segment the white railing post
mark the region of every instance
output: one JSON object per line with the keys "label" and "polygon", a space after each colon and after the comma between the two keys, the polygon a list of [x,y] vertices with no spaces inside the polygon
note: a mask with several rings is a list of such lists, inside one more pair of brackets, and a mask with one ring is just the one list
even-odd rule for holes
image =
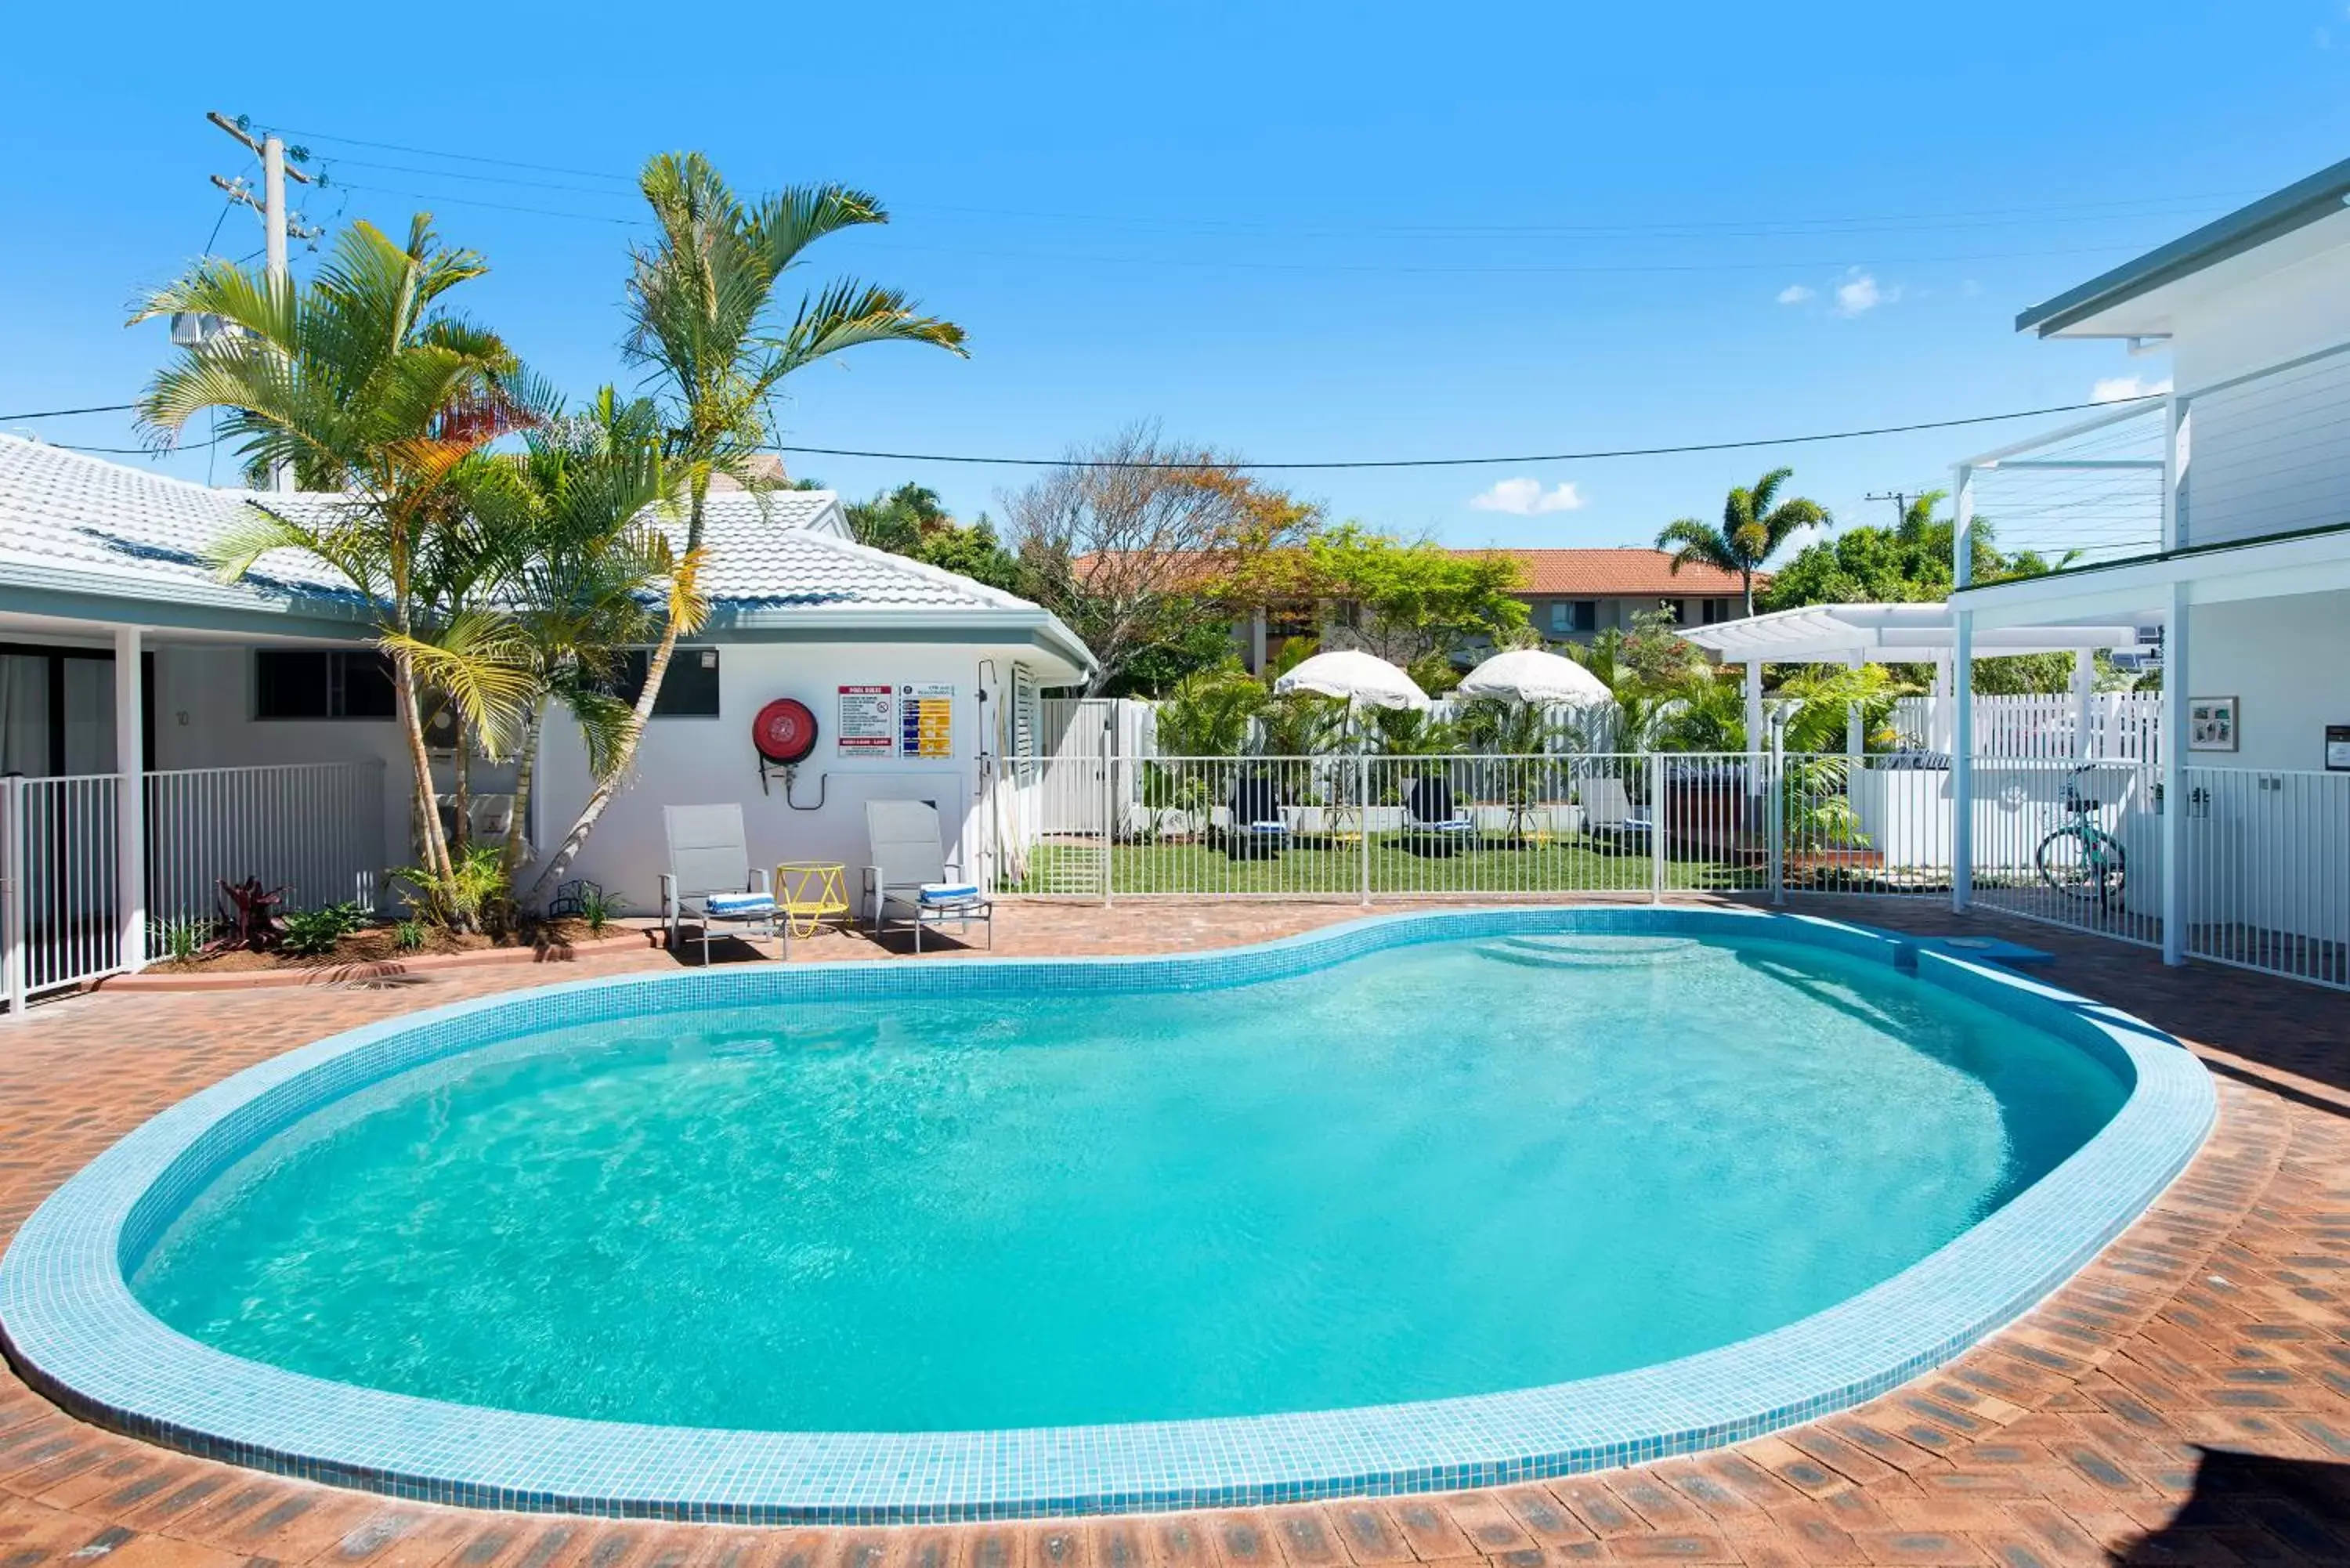
{"label": "white railing post", "polygon": [[2160,899],[2163,962],[2173,967],[2185,963],[2187,950],[2187,823],[2189,818],[2186,780],[2189,697],[2190,690],[2188,587],[2183,580],[2172,586],[2164,640],[2161,695],[2162,714],[2158,734],[2161,867]]}
{"label": "white railing post", "polygon": [[1102,807],[1100,888],[1104,907],[1114,905],[1114,858],[1116,844],[1115,822],[1116,813],[1114,763],[1110,753],[1111,729],[1107,720],[1104,726],[1101,773],[1103,783]]}
{"label": "white railing post", "polygon": [[1360,843],[1360,903],[1367,908],[1371,904],[1371,842],[1368,815],[1372,797],[1370,780],[1373,760],[1372,754],[1367,752],[1361,756],[1359,763],[1357,833]]}
{"label": "white railing post", "polygon": [[1662,903],[1668,877],[1668,846],[1667,793],[1663,753],[1651,752],[1648,759],[1650,828],[1650,903]]}
{"label": "white railing post", "polygon": [[25,783],[21,776],[0,776],[0,981],[11,1021],[21,1021],[26,1012],[28,960],[27,880],[25,863]]}
{"label": "white railing post", "polygon": [[1773,906],[1785,905],[1786,871],[1784,852],[1785,823],[1783,729],[1775,721],[1771,724],[1766,789],[1767,867]]}
{"label": "white railing post", "polygon": [[125,971],[137,972],[147,961],[145,783],[142,636],[138,627],[121,627],[114,632],[116,897],[118,921],[117,965]]}
{"label": "white railing post", "polygon": [[1954,913],[1966,913],[1972,900],[1974,846],[1974,764],[1975,737],[1973,682],[1973,629],[1971,610],[1960,609],[1954,613],[1954,642],[1952,673],[1954,689],[1953,741],[1951,749],[1952,871],[1951,908]]}

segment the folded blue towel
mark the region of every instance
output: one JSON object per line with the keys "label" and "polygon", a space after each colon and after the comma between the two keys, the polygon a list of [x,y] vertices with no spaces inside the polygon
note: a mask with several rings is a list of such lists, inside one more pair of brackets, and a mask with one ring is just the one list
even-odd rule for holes
{"label": "folded blue towel", "polygon": [[972,883],[941,883],[923,885],[920,890],[920,900],[926,904],[953,904],[977,901],[981,893],[978,885]]}
{"label": "folded blue towel", "polygon": [[1249,831],[1255,834],[1267,835],[1274,835],[1286,834],[1289,830],[1286,823],[1279,820],[1253,821],[1249,826]]}
{"label": "folded blue towel", "polygon": [[715,894],[706,896],[703,901],[711,915],[721,917],[740,916],[773,911],[775,906],[772,896],[765,893],[745,893],[742,894]]}

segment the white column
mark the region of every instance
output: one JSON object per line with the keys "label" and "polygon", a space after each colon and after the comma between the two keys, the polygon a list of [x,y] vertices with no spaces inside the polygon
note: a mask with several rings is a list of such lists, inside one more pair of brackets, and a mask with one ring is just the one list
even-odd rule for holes
{"label": "white column", "polygon": [[1744,722],[1746,741],[1748,791],[1750,795],[1761,794],[1763,786],[1762,762],[1765,746],[1762,694],[1762,664],[1759,658],[1749,658],[1744,666]]}
{"label": "white column", "polygon": [[1952,911],[1963,913],[1970,903],[1973,847],[1972,766],[1974,745],[1972,668],[1973,655],[1973,628],[1970,610],[1960,609],[1954,612],[1954,646],[1950,666],[1950,686],[1951,782]]}
{"label": "white column", "polygon": [[116,827],[120,961],[125,970],[137,971],[146,962],[144,762],[143,753],[142,633],[138,627],[122,627],[114,632],[114,701],[117,798]]}
{"label": "white column", "polygon": [[2190,525],[2188,503],[2191,450],[2191,405],[2174,394],[2166,404],[2163,509],[2161,522],[2161,544],[2165,552],[2180,548],[2190,541]]}
{"label": "white column", "polygon": [[2095,674],[2093,650],[2086,649],[2074,649],[2072,688],[2075,730],[2074,757],[2077,762],[2090,761],[2095,750],[2091,730],[2091,716],[2094,704]]}
{"label": "white column", "polygon": [[1933,673],[1929,689],[1931,697],[1928,750],[1950,753],[1956,750],[1953,697],[1953,659],[1950,654],[1938,654],[1933,660]]}
{"label": "white column", "polygon": [[2186,784],[2188,710],[2190,683],[2188,589],[2184,582],[2172,585],[2165,635],[2159,737],[2161,807],[2161,904],[2163,961],[2175,967],[2185,962],[2188,898],[2186,873],[2188,806]]}
{"label": "white column", "polygon": [[[1847,705],[1845,747],[1847,758],[1857,759],[1864,753],[1866,742],[1864,718],[1860,702],[1854,701]],[[1865,657],[1858,649],[1846,655],[1846,662],[1848,669],[1856,672],[1864,667]]]}

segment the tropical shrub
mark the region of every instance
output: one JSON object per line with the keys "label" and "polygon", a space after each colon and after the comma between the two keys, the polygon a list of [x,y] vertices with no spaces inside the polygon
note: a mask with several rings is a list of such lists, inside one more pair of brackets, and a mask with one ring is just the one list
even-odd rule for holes
{"label": "tropical shrub", "polygon": [[355,933],[369,924],[369,913],[357,902],[343,902],[311,910],[288,911],[282,917],[283,933],[280,944],[284,951],[301,957],[323,956],[331,952],[341,938]]}

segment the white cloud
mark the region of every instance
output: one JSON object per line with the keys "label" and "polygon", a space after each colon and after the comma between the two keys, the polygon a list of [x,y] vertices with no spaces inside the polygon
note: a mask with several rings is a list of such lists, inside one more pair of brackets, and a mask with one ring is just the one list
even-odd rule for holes
{"label": "white cloud", "polygon": [[1782,305],[1798,305],[1810,300],[1814,296],[1814,290],[1800,284],[1791,284],[1777,294],[1776,302]]}
{"label": "white cloud", "polygon": [[2100,403],[2124,400],[2138,397],[2168,394],[2172,389],[2172,380],[2167,378],[2153,382],[2137,375],[2098,379],[2093,388],[2092,400]]}
{"label": "white cloud", "polygon": [[1857,317],[1883,303],[1898,297],[1898,290],[1888,293],[1882,289],[1871,274],[1856,270],[1835,286],[1835,295],[1836,314],[1848,317]]}
{"label": "white cloud", "polygon": [[1533,515],[1570,511],[1583,507],[1586,503],[1575,483],[1561,483],[1545,493],[1539,480],[1528,477],[1500,480],[1488,490],[1470,499],[1469,504],[1476,509],[1506,513],[1518,515]]}

